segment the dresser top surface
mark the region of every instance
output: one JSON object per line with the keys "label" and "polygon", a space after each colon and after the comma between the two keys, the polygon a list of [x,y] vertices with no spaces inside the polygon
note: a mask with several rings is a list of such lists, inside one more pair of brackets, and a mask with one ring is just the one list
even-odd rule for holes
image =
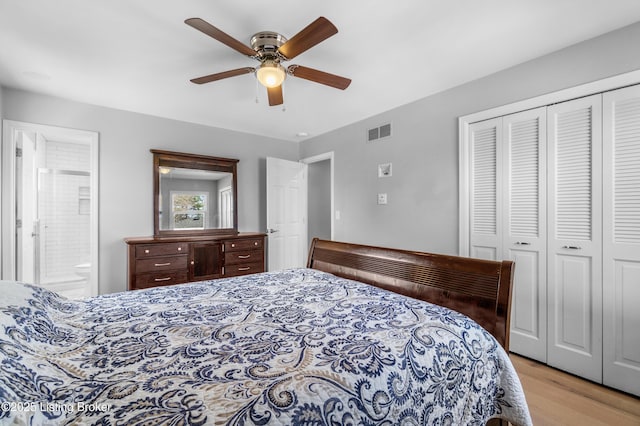
{"label": "dresser top surface", "polygon": [[240,239],[251,238],[261,238],[266,236],[266,233],[252,232],[242,232],[235,234],[213,235],[183,236],[161,237],[132,237],[124,238],[124,242],[130,245],[141,244],[157,244],[175,242],[187,242],[210,241],[216,241]]}

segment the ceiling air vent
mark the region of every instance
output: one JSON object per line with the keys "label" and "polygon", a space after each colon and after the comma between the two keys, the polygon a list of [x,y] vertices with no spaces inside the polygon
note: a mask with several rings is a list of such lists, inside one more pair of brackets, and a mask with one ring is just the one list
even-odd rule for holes
{"label": "ceiling air vent", "polygon": [[391,124],[389,123],[374,128],[368,129],[367,134],[368,132],[367,141],[370,142],[381,139],[389,138],[391,135]]}

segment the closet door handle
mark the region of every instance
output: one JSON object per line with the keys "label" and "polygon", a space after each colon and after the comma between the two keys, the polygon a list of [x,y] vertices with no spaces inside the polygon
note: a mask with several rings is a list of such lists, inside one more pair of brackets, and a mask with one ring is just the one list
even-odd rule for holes
{"label": "closet door handle", "polygon": [[579,250],[583,248],[580,248],[582,247],[576,246],[565,245],[561,247],[564,249]]}
{"label": "closet door handle", "polygon": [[513,244],[518,245],[528,245],[532,244],[528,242],[523,242],[520,241],[516,242]]}

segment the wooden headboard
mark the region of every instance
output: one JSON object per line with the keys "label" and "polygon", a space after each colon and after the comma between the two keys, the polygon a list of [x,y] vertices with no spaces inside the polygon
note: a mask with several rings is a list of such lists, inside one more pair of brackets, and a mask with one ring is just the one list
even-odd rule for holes
{"label": "wooden headboard", "polygon": [[494,261],[385,248],[316,239],[311,244],[307,267],[331,273],[338,276],[363,282],[404,295],[450,308],[470,317],[490,332],[507,351],[509,347],[509,332],[511,297],[513,277],[513,261]]}

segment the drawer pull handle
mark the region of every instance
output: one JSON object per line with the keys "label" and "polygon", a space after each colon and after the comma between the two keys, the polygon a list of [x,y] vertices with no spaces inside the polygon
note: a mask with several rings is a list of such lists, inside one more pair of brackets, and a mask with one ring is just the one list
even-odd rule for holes
{"label": "drawer pull handle", "polygon": [[252,269],[249,267],[239,267],[238,270],[241,271],[246,271]]}
{"label": "drawer pull handle", "polygon": [[578,246],[572,246],[566,245],[561,248],[567,249],[578,250],[579,250],[582,248]]}
{"label": "drawer pull handle", "polygon": [[150,252],[150,250],[148,249],[146,249],[144,250],[145,254],[149,254]]}
{"label": "drawer pull handle", "polygon": [[171,280],[171,277],[167,277],[165,278],[157,278],[153,280],[156,282],[167,281]]}
{"label": "drawer pull handle", "polygon": [[154,266],[157,267],[168,266],[172,264],[169,262],[165,263],[155,263]]}
{"label": "drawer pull handle", "polygon": [[178,249],[178,251],[182,251],[182,247],[178,247],[177,251]]}
{"label": "drawer pull handle", "polygon": [[240,259],[247,259],[251,257],[250,253],[249,255],[238,255],[237,257]]}

